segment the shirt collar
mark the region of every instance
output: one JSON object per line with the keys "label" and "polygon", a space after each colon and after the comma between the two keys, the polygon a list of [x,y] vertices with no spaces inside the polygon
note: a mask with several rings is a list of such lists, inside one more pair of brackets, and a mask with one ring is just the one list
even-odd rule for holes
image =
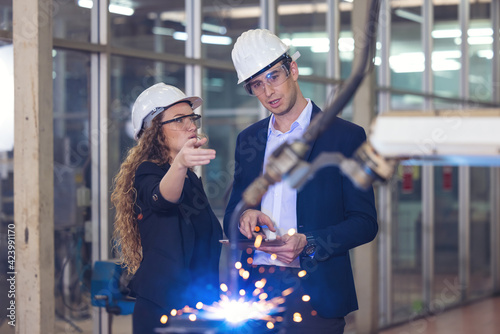
{"label": "shirt collar", "polygon": [[[286,133],[290,133],[297,129],[303,132],[309,126],[311,118],[312,112],[312,103],[310,99],[306,97],[307,104],[299,116],[292,124],[290,130]],[[278,135],[282,133],[281,131],[275,129],[274,125],[275,123],[275,117],[272,113],[269,123],[268,128],[268,134],[269,136],[272,132],[274,135]]]}

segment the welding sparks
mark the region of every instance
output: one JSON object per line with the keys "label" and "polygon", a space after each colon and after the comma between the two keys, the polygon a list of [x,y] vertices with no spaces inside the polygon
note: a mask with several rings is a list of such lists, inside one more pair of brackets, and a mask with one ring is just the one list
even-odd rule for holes
{"label": "welding sparks", "polygon": [[251,319],[256,320],[268,320],[272,319],[271,313],[283,311],[279,305],[282,304],[282,299],[276,298],[270,300],[248,301],[244,301],[242,297],[238,300],[231,300],[225,296],[221,296],[221,300],[210,306],[204,305],[203,309],[207,311],[206,317],[210,319],[222,319],[234,324],[243,322]]}
{"label": "welding sparks", "polygon": [[296,322],[301,322],[302,320],[301,314],[297,312],[295,313],[294,313],[293,317],[293,321]]}
{"label": "welding sparks", "polygon": [[250,274],[248,271],[244,271],[242,275],[241,275],[245,280],[249,278]]}
{"label": "welding sparks", "polygon": [[257,235],[255,239],[255,240],[254,244],[255,248],[259,248],[261,246],[262,240],[263,239],[262,235]]}
{"label": "welding sparks", "polygon": [[[236,300],[230,298],[226,295],[221,295],[221,299],[211,305],[206,305],[200,302],[196,304],[196,308],[185,307],[179,310],[172,310],[171,314],[172,316],[185,314],[190,321],[197,321],[198,319],[215,320],[223,320],[234,325],[242,323],[249,320],[260,320],[267,321],[268,328],[274,328],[274,323],[282,321],[282,317],[274,315],[284,311],[283,305],[285,301],[284,296],[294,291],[290,288],[282,292],[282,296],[275,297],[267,300],[268,295],[263,292],[251,300],[245,300],[243,296]],[[259,284],[263,286],[267,283],[263,279]],[[244,290],[239,290],[242,291],[245,296]],[[260,289],[255,289],[261,291]]]}
{"label": "welding sparks", "polygon": [[265,286],[266,282],[266,280],[264,277],[263,279],[258,281],[255,283],[255,287],[261,289]]}

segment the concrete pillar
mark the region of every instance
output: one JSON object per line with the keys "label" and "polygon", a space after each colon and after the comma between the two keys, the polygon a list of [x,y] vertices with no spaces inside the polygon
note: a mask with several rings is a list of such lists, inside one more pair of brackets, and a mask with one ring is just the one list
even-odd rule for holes
{"label": "concrete pillar", "polygon": [[[354,274],[359,306],[359,310],[355,313],[356,325],[356,330],[357,334],[378,333],[378,327],[379,306],[378,301],[378,253],[377,240],[354,249]],[[375,81],[373,71],[366,76],[354,97],[353,106],[353,122],[363,127],[367,130],[374,116],[374,107],[375,103],[374,92]],[[366,39],[372,37],[370,34],[375,32],[365,32],[368,15],[368,8],[371,2],[367,0],[357,0],[353,2],[352,19],[352,28],[355,45],[355,55],[352,68],[356,69],[361,57],[360,51],[361,49],[360,45],[364,43]]]}
{"label": "concrete pillar", "polygon": [[15,0],[13,4],[13,28],[15,105],[14,178],[15,261],[16,300],[16,333],[42,334],[55,332],[54,327],[55,314],[54,303],[54,273],[53,164],[52,55],[52,19],[53,5],[52,0]]}

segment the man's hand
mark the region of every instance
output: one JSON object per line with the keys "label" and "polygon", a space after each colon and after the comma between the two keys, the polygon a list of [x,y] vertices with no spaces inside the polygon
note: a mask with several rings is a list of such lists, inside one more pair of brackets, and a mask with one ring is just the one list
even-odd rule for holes
{"label": "man's hand", "polygon": [[287,264],[290,264],[294,259],[298,257],[304,248],[307,244],[307,240],[305,234],[296,233],[291,236],[287,234],[281,237],[278,236],[277,239],[281,239],[285,244],[281,246],[262,246],[257,249],[263,251],[270,254],[276,254],[278,260]]}
{"label": "man's hand", "polygon": [[258,210],[248,209],[241,215],[239,225],[240,232],[244,235],[249,239],[253,239],[257,235],[262,233],[257,232],[256,229],[257,226],[267,226],[271,232],[276,232],[276,229],[270,217]]}

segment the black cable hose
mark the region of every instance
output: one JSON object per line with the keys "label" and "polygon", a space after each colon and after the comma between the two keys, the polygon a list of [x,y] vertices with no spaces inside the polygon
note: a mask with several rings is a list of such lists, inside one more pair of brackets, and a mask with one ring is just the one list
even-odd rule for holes
{"label": "black cable hose", "polygon": [[230,252],[230,259],[229,263],[230,267],[230,283],[229,290],[232,294],[232,297],[236,297],[238,293],[238,271],[235,267],[235,263],[239,261],[238,256],[238,245],[237,245],[239,229],[238,228],[239,222],[239,218],[244,211],[248,208],[247,204],[242,200],[241,200],[236,206],[231,216],[229,228]]}
{"label": "black cable hose", "polygon": [[[351,99],[368,72],[373,69],[373,55],[375,54],[376,38],[376,26],[377,26],[381,0],[373,0],[370,6],[368,14],[369,18],[365,30],[365,36],[369,37],[365,39],[365,43],[362,48],[362,58],[355,72],[353,72],[343,85],[343,89],[339,92],[334,100],[325,108],[324,112],[315,117],[311,122],[309,127],[306,130],[301,141],[308,143],[313,142],[321,133],[327,129]],[[370,55],[372,56],[370,60]]]}

